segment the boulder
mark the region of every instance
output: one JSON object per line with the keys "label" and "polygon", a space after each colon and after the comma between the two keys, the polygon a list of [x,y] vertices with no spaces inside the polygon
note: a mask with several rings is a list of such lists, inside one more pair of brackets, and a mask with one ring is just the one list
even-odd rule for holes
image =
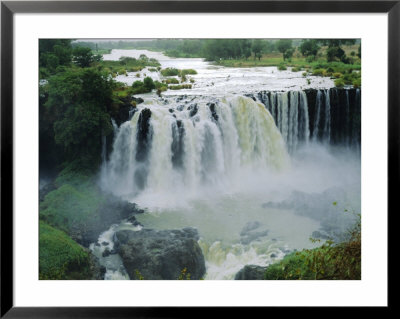
{"label": "boulder", "polygon": [[264,275],[267,267],[265,267],[254,265],[247,265],[239,271],[235,276],[235,280],[262,280],[264,279]]}
{"label": "boulder", "polygon": [[147,280],[177,280],[182,271],[186,268],[186,274],[190,274],[190,279],[201,279],[205,273],[205,261],[200,247],[197,242],[199,238],[197,230],[191,227],[178,230],[162,230],[158,231],[150,229],[144,229],[140,231],[121,230],[116,233],[116,246],[121,257],[124,265],[131,279],[139,279],[140,276]]}

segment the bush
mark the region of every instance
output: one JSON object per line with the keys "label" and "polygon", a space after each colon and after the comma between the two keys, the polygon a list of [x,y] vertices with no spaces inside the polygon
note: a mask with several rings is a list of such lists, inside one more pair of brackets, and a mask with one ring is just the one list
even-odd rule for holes
{"label": "bush", "polygon": [[344,79],[342,78],[337,78],[339,79],[335,79],[334,83],[336,87],[344,87],[345,85]]}
{"label": "bush", "polygon": [[287,70],[287,68],[285,64],[283,63],[282,63],[278,66],[278,70],[282,70],[280,71],[284,70]]}
{"label": "bush", "polygon": [[151,90],[155,89],[155,85],[152,78],[148,77],[146,77],[143,82],[144,86],[148,91],[149,92],[151,92]]}
{"label": "bush", "polygon": [[183,75],[193,75],[197,74],[197,71],[193,69],[182,69],[184,70],[180,70],[180,74]]}
{"label": "bush", "polygon": [[179,70],[175,68],[166,68],[161,70],[161,74],[164,76],[178,76],[179,74]]}
{"label": "bush", "polygon": [[179,80],[175,78],[170,78],[163,81],[163,82],[167,84],[179,84]]}
{"label": "bush", "polygon": [[333,73],[333,77],[338,78],[342,77],[342,74],[338,72],[334,72],[336,73]]}
{"label": "bush", "polygon": [[354,80],[353,80],[352,84],[354,88],[358,88],[361,87],[361,78],[359,78]]}
{"label": "bush", "polygon": [[158,82],[160,81],[155,81],[154,83],[157,90],[160,90],[162,92],[167,90],[168,89],[168,85],[164,83]]}
{"label": "bush", "polygon": [[317,68],[319,69],[314,69],[312,73],[312,75],[317,76],[323,76],[326,72],[326,70],[325,69],[321,69]]}

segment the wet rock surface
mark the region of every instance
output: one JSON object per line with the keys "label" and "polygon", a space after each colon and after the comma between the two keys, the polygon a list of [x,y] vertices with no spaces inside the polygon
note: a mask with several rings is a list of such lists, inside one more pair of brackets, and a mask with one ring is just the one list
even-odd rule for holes
{"label": "wet rock surface", "polygon": [[264,267],[255,265],[247,265],[239,271],[235,276],[235,280],[263,280],[264,278],[264,274],[267,268],[268,267]]}
{"label": "wet rock surface", "polygon": [[[125,201],[117,197],[111,195],[107,195],[105,203],[99,207],[95,213],[96,218],[92,218],[91,223],[83,224],[85,223],[78,223],[72,226],[72,228],[69,234],[73,239],[85,247],[89,247],[91,243],[97,242],[99,235],[110,227],[110,225],[116,224],[120,222],[124,219],[128,219],[134,223],[139,224],[134,217],[135,214],[139,214],[144,212],[144,210],[139,208],[136,204]],[[103,243],[101,244],[105,245],[108,243]]]}
{"label": "wet rock surface", "polygon": [[180,230],[162,230],[158,231],[150,229],[144,229],[140,231],[121,230],[116,233],[115,243],[124,265],[131,279],[138,279],[138,273],[146,280],[177,280],[182,271],[186,268],[186,273],[190,275],[190,279],[201,279],[205,273],[205,261],[200,247],[197,242],[199,238],[198,231],[194,228],[185,228]]}

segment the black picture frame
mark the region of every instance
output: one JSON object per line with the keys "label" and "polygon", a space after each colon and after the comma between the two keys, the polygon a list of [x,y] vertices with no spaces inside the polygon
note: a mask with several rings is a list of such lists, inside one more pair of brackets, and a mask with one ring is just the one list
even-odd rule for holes
{"label": "black picture frame", "polygon": [[[1,318],[121,318],[152,317],[176,318],[193,313],[193,309],[185,307],[154,308],[106,307],[72,307],[58,308],[36,307],[14,307],[13,299],[13,145],[13,18],[15,13],[125,13],[129,12],[142,13],[222,13],[226,12],[235,13],[241,12],[250,13],[264,12],[269,13],[388,13],[388,174],[388,219],[398,211],[396,206],[399,183],[399,160],[400,128],[399,122],[400,62],[400,0],[391,1],[282,1],[277,1],[1,1],[1,282]],[[222,317],[227,310],[223,308],[211,309],[207,307],[201,309]],[[307,309],[290,307],[297,315]],[[246,313],[249,309],[241,308],[238,314]],[[386,308],[390,309],[390,297]],[[199,314],[197,309],[194,313]]]}

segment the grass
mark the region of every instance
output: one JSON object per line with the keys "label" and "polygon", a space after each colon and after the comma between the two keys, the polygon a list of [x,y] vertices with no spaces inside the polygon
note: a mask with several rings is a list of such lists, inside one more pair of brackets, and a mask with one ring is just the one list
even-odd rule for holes
{"label": "grass", "polygon": [[57,280],[86,279],[90,278],[90,260],[89,253],[81,246],[74,241],[64,232],[54,228],[42,221],[39,222],[39,279],[44,280]]}

